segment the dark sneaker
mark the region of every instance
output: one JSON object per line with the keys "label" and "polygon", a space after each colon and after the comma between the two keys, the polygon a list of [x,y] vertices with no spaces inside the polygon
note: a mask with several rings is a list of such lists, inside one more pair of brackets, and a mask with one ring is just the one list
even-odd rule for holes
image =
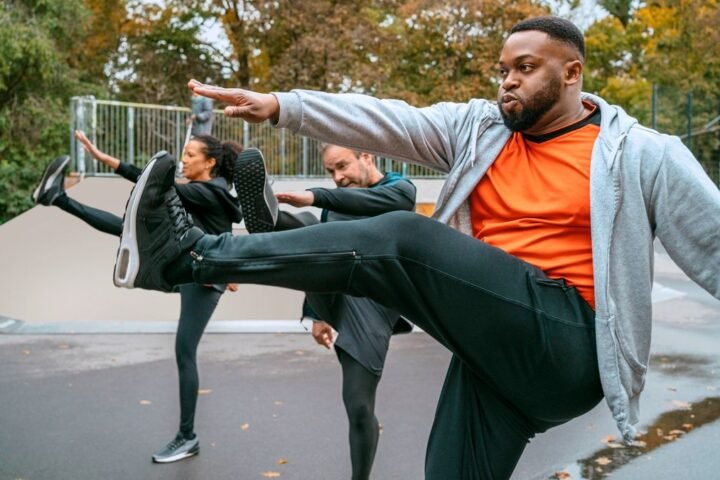
{"label": "dark sneaker", "polygon": [[278,204],[267,178],[267,172],[262,154],[258,149],[244,149],[235,160],[233,171],[233,179],[235,188],[239,201],[246,228],[250,233],[268,232],[274,230],[277,221],[278,211]]}
{"label": "dark sneaker", "polygon": [[123,230],[117,255],[114,273],[115,286],[129,288],[140,288],[164,291],[172,291],[172,286],[163,277],[163,272],[168,265],[179,258],[183,252],[188,251],[203,234],[201,230],[194,226],[190,217],[184,209],[174,187],[176,165],[173,157],[166,152],[162,151],[155,155],[142,172],[128,200],[123,221]]}
{"label": "dark sneaker", "polygon": [[58,197],[64,193],[64,175],[71,157],[64,155],[56,158],[45,168],[40,181],[34,190],[31,196],[34,203],[48,206],[53,204]]}
{"label": "dark sneaker", "polygon": [[199,440],[197,435],[192,439],[187,439],[179,432],[176,437],[162,450],[151,457],[154,463],[168,463],[175,462],[199,453]]}

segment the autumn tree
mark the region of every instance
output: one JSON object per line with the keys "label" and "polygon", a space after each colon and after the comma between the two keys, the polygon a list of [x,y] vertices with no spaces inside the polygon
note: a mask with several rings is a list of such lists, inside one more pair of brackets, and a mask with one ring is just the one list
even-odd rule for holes
{"label": "autumn tree", "polygon": [[548,14],[548,9],[539,2],[502,0],[490,2],[469,2],[455,0],[441,3],[425,0],[407,0],[400,7],[392,23],[387,28],[392,31],[396,39],[383,61],[393,66],[387,78],[379,90],[379,94],[403,98],[415,104],[427,104],[443,100],[452,101],[466,101],[473,97],[494,98],[497,92],[497,62],[504,38],[511,27],[520,20],[536,15]]}
{"label": "autumn tree", "polygon": [[223,69],[222,59],[217,55],[212,46],[200,39],[199,34],[206,18],[201,11],[191,8],[187,2],[180,0],[170,0],[161,4],[136,1],[129,4],[130,16],[121,31],[119,46],[109,65],[110,76],[109,81],[118,99],[144,103],[184,105],[188,103],[189,94],[186,85],[188,79],[193,78],[209,82],[217,82]]}
{"label": "autumn tree", "polygon": [[5,0],[0,11],[0,224],[30,207],[30,192],[45,164],[50,158],[67,151],[68,128],[67,109],[69,98],[82,91],[93,93],[99,90],[88,82],[81,83],[81,72],[72,67],[77,39],[82,39],[89,15],[81,0]]}

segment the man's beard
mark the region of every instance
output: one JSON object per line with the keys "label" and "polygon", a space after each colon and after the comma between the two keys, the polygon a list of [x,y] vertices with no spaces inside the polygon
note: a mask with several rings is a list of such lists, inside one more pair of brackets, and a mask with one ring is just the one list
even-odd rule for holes
{"label": "man's beard", "polygon": [[507,128],[513,131],[520,132],[528,129],[535,125],[542,116],[546,113],[559,101],[560,95],[560,81],[556,78],[552,78],[545,87],[528,100],[524,100],[517,96],[517,101],[522,105],[522,109],[518,112],[506,113],[503,109],[500,101],[500,113]]}

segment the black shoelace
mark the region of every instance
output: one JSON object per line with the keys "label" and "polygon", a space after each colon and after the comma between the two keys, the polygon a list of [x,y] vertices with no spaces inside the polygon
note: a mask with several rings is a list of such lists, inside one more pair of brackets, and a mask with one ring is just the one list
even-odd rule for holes
{"label": "black shoelace", "polygon": [[168,195],[166,202],[170,218],[173,224],[173,228],[175,232],[175,238],[180,239],[193,225],[192,220],[185,210],[179,197],[175,192],[171,191]]}

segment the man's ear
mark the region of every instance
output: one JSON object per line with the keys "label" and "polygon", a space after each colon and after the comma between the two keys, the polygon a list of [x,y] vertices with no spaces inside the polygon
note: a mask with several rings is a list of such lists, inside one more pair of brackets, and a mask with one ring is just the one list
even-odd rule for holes
{"label": "man's ear", "polygon": [[564,80],[567,85],[572,85],[577,83],[581,81],[582,77],[583,67],[584,69],[583,63],[577,59],[566,62],[565,67],[565,76]]}
{"label": "man's ear", "polygon": [[360,159],[363,161],[371,163],[374,163],[374,156],[366,152],[361,152],[358,157]]}

